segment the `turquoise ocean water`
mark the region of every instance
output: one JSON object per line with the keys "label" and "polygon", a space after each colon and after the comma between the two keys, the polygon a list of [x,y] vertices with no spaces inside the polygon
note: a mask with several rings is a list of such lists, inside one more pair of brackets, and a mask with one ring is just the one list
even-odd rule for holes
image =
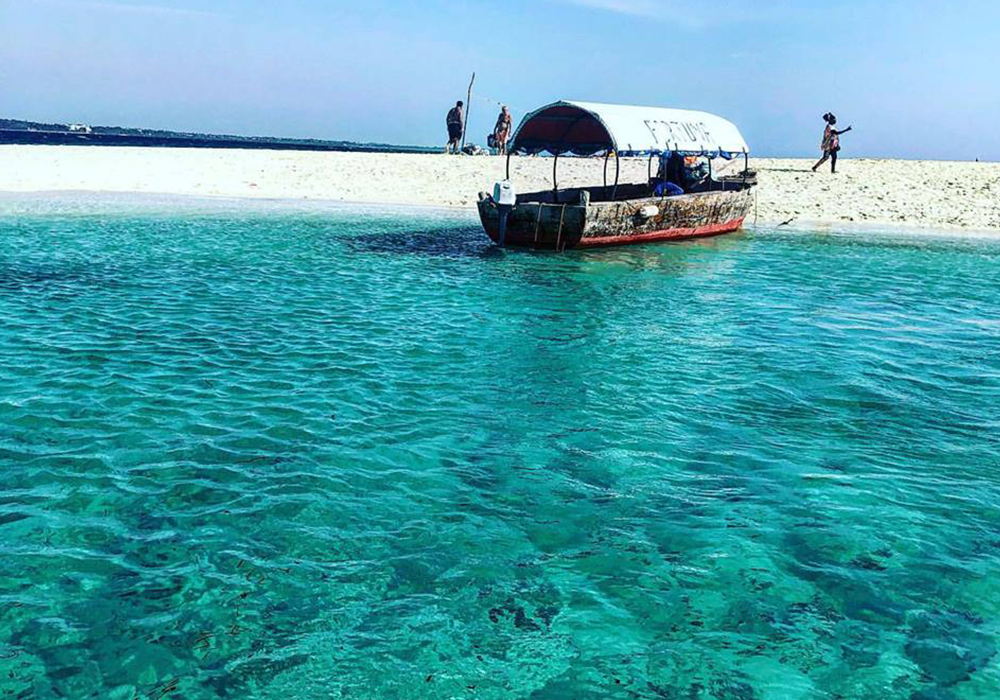
{"label": "turquoise ocean water", "polygon": [[379,698],[766,700],[858,699],[953,700],[1000,696],[1000,242],[924,235],[755,231],[698,242],[558,255],[498,252],[466,214],[254,205],[93,206],[5,202],[0,212],[0,698],[210,699]]}

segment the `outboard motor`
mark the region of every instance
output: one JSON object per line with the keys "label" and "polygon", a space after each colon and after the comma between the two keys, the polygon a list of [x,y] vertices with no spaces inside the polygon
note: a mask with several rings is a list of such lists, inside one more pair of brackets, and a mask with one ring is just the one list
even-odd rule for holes
{"label": "outboard motor", "polygon": [[499,238],[499,245],[504,248],[505,242],[505,237],[508,215],[512,210],[516,202],[516,195],[512,183],[508,180],[504,180],[495,184],[494,188],[493,199],[498,208],[500,229]]}

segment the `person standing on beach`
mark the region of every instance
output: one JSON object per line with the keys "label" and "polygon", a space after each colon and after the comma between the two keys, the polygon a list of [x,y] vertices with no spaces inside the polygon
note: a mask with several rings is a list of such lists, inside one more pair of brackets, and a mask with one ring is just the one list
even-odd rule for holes
{"label": "person standing on beach", "polygon": [[837,155],[840,149],[839,140],[839,135],[846,133],[852,130],[851,125],[846,129],[839,131],[833,128],[837,122],[836,116],[831,113],[825,113],[823,118],[827,125],[824,131],[823,139],[821,145],[823,156],[811,169],[815,172],[824,163],[829,159],[831,160],[831,173],[835,173],[837,159]]}
{"label": "person standing on beach", "polygon": [[458,101],[455,106],[448,113],[446,119],[448,134],[448,144],[446,147],[446,153],[450,153],[458,154],[460,151],[460,143],[464,132],[463,101]]}
{"label": "person standing on beach", "polygon": [[499,155],[506,155],[507,144],[512,128],[512,118],[507,106],[503,105],[494,129],[494,139]]}

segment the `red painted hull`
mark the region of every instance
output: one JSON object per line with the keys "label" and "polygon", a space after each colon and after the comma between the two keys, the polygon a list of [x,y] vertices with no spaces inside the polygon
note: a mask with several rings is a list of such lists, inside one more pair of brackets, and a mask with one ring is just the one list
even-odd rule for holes
{"label": "red painted hull", "polygon": [[713,236],[737,231],[742,226],[745,216],[731,221],[721,223],[688,228],[673,228],[629,235],[580,238],[575,247],[603,247],[625,245]]}

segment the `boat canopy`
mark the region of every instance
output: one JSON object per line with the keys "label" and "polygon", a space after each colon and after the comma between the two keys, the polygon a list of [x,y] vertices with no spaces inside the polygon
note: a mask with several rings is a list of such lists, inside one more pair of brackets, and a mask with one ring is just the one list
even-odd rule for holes
{"label": "boat canopy", "polygon": [[510,152],[534,154],[545,151],[557,155],[568,153],[584,156],[613,151],[623,156],[656,155],[671,153],[729,158],[750,152],[736,125],[720,117],[701,111],[569,101],[559,101],[531,112],[522,120],[511,143]]}

